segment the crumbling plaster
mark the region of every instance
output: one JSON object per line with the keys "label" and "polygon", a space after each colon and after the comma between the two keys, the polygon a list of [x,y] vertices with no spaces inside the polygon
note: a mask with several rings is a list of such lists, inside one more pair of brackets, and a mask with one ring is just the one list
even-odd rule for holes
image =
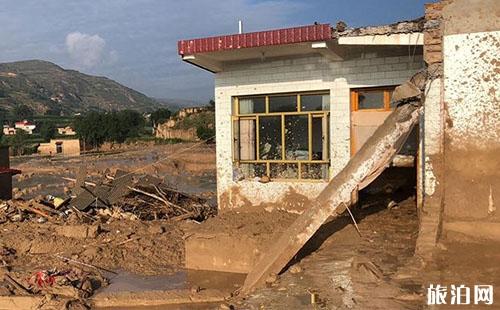
{"label": "crumbling plaster", "polygon": [[465,149],[472,147],[483,149],[495,148],[500,146],[500,130],[499,126],[500,118],[500,91],[498,87],[500,80],[500,31],[448,35],[444,37],[444,76],[445,80],[444,87],[444,98],[447,109],[448,119],[447,134],[449,138],[450,147],[458,149]]}

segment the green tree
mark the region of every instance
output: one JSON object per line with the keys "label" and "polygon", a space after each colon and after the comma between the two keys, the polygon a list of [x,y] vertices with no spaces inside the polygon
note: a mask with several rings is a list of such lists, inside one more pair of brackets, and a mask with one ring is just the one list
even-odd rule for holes
{"label": "green tree", "polygon": [[150,117],[151,125],[154,127],[159,124],[164,122],[169,119],[172,114],[173,113],[169,110],[165,108],[160,108],[153,112],[152,112]]}
{"label": "green tree", "polygon": [[32,109],[28,106],[23,104],[22,104],[15,106],[15,107],[13,111],[14,118],[17,120],[31,119],[33,117],[34,113]]}
{"label": "green tree", "polygon": [[211,99],[208,104],[208,107],[210,111],[215,111],[215,101],[212,99]]}
{"label": "green tree", "polygon": [[97,147],[101,146],[104,142],[106,137],[105,124],[103,123],[104,119],[104,114],[97,112],[93,111],[81,116],[79,116],[75,119],[74,124],[76,132],[86,145],[93,147]]}
{"label": "green tree", "polygon": [[27,140],[29,139],[29,134],[23,130],[17,130],[15,135],[8,139],[7,143],[10,144],[10,145],[13,150],[14,154],[19,155],[23,155]]}
{"label": "green tree", "polygon": [[48,122],[43,122],[40,128],[40,134],[44,141],[49,141],[49,140],[54,138],[56,134],[57,131],[55,126],[52,123]]}
{"label": "green tree", "polygon": [[215,136],[215,129],[205,125],[199,125],[196,130],[197,135],[199,139],[204,140],[212,140]]}
{"label": "green tree", "polygon": [[75,129],[78,134],[84,143],[92,147],[100,147],[104,142],[121,143],[125,142],[127,138],[131,138],[139,136],[144,126],[144,119],[140,113],[132,110],[123,110],[123,111],[107,113],[91,112],[77,118],[74,123]]}

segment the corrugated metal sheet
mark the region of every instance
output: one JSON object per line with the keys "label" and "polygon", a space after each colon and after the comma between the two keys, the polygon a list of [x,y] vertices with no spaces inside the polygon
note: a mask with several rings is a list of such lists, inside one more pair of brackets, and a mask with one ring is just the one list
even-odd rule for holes
{"label": "corrugated metal sheet", "polygon": [[332,34],[331,28],[329,24],[314,25],[257,32],[212,37],[178,41],[178,51],[179,55],[190,55],[194,54],[246,48],[265,46],[289,44],[305,42],[323,41],[331,39]]}

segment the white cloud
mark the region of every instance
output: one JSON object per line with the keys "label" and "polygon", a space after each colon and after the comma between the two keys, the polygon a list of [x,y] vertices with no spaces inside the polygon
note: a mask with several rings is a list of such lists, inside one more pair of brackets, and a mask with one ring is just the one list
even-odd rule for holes
{"label": "white cloud", "polygon": [[[88,69],[102,63],[107,56],[105,49],[106,45],[106,41],[97,34],[91,35],[78,32],[74,32],[67,34],[65,42],[67,52],[76,65]],[[116,55],[114,54],[113,58],[116,59]]]}

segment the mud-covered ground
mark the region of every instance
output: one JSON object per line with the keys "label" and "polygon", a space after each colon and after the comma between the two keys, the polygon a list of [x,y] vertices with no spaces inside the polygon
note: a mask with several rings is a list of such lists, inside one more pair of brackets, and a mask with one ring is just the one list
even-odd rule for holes
{"label": "mud-covered ground", "polygon": [[[226,309],[232,306],[236,309],[308,309],[312,308],[337,309],[425,309],[428,284],[466,284],[470,286],[482,284],[500,285],[500,247],[496,243],[450,237],[439,245],[430,263],[414,257],[416,240],[418,235],[418,220],[412,183],[414,173],[410,173],[397,180],[407,188],[402,192],[382,178],[377,186],[383,193],[371,188],[361,197],[358,209],[353,211],[359,232],[348,215],[326,223],[281,275],[270,277],[266,286],[245,297],[237,296],[237,286],[233,286],[236,293],[222,305],[218,302],[195,307],[182,306],[175,309]],[[107,276],[112,275],[109,271],[127,274],[160,276],[174,274],[183,268],[185,259],[184,240],[193,229],[199,232],[226,231],[237,239],[239,235],[251,236],[264,243],[273,241],[273,232],[282,231],[299,216],[296,212],[286,213],[281,206],[273,206],[223,212],[201,224],[193,221],[149,221],[113,219],[87,224],[73,218],[57,222],[27,221],[0,223],[0,275],[8,273],[25,285],[33,274],[42,270],[74,270]],[[96,180],[119,169],[136,170],[163,178],[173,187],[209,198],[215,198],[215,146],[205,145],[181,144],[135,148],[110,153],[72,158],[20,158],[12,160],[12,166],[24,171],[15,181],[16,197],[28,199],[47,194],[63,197],[70,195],[74,182],[62,178],[75,178],[79,166],[86,165],[90,180]],[[92,233],[68,236],[63,227],[73,227],[77,230],[83,226],[92,227]],[[85,309],[61,304],[52,308]],[[3,288],[0,295],[10,294]],[[495,290],[495,299],[500,298]]]}
{"label": "mud-covered ground", "polygon": [[89,181],[98,180],[106,173],[114,174],[117,169],[128,171],[132,170],[160,177],[168,184],[179,190],[201,194],[213,194],[215,190],[215,145],[183,143],[182,144],[162,145],[146,144],[95,154],[89,154],[76,157],[41,157],[37,156],[21,157],[11,159],[11,166],[22,171],[22,174],[14,177],[13,184],[15,196],[27,199],[42,195],[65,196],[75,183],[64,178],[75,179],[79,167],[83,165],[87,168]]}

